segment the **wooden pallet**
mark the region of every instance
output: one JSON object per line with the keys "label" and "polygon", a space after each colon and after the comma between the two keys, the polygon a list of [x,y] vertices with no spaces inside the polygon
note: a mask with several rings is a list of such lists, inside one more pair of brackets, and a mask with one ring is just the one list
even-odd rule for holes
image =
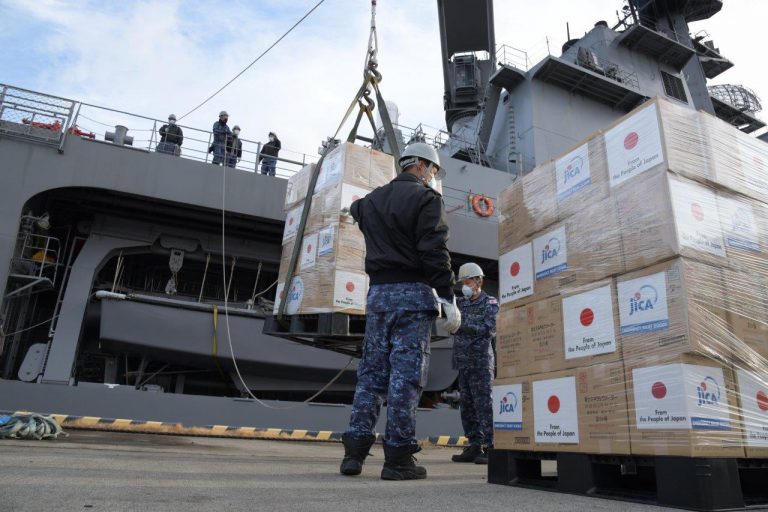
{"label": "wooden pallet", "polygon": [[[618,456],[555,452],[530,452],[493,449],[489,455],[488,483],[530,488],[626,501],[639,502],[698,511],[749,510],[755,509],[768,510],[768,459],[700,458],[661,456]],[[542,471],[542,461],[556,461],[557,474],[548,474]]]}

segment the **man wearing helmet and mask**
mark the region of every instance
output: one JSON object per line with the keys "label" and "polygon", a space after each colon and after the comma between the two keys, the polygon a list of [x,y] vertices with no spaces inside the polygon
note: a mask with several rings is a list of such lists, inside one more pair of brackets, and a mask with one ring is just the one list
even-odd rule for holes
{"label": "man wearing helmet and mask", "polygon": [[228,113],[225,111],[221,111],[219,115],[219,120],[213,124],[212,133],[213,131],[213,142],[208,151],[213,153],[213,158],[212,163],[215,165],[226,165],[226,147],[228,139],[233,135],[230,129],[227,125],[228,119]]}
{"label": "man wearing helmet and mask", "polygon": [[428,373],[431,331],[441,305],[445,315],[439,320],[448,332],[456,332],[461,322],[452,288],[455,280],[447,247],[448,230],[442,197],[434,188],[437,179],[442,178],[439,156],[433,147],[423,143],[415,143],[407,146],[399,162],[403,171],[392,181],[351,204],[350,212],[364,235],[366,246],[365,268],[370,280],[367,303],[366,330],[349,428],[342,437],[346,454],[339,470],[346,475],[358,475],[375,439],[374,431],[382,403],[387,401],[387,422],[384,439],[385,462],[380,477],[386,480],[426,479],[426,469],[415,465],[413,454],[420,450],[415,435],[415,414]]}
{"label": "man wearing helmet and mask", "polygon": [[466,263],[460,267],[458,277],[462,284],[462,296],[456,301],[461,314],[461,328],[455,333],[453,351],[453,368],[459,371],[460,408],[463,430],[470,444],[461,453],[452,457],[453,462],[473,462],[477,464],[487,464],[487,449],[493,445],[493,423],[492,384],[494,369],[493,341],[496,331],[496,318],[499,308],[497,299],[485,293],[482,289],[484,274],[480,266],[474,263]]}

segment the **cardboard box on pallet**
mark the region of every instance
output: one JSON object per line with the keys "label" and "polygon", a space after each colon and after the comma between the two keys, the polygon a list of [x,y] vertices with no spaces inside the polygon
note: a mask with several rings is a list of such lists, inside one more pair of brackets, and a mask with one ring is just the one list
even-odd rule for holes
{"label": "cardboard box on pallet", "polygon": [[510,378],[530,374],[529,367],[532,353],[526,349],[525,339],[529,330],[526,318],[526,308],[515,308],[505,304],[500,309],[497,319],[496,354],[497,378]]}
{"label": "cardboard box on pallet", "polygon": [[521,305],[555,295],[562,288],[587,284],[624,271],[624,260],[621,248],[621,234],[619,230],[613,201],[609,198],[585,208],[582,212],[552,226],[525,240],[523,244],[499,257],[499,295],[502,304],[511,303]]}
{"label": "cardboard box on pallet", "polygon": [[735,127],[711,115],[704,113],[699,113],[708,135],[707,148],[715,181],[728,189],[735,191],[763,202],[768,202],[768,146],[758,139],[740,131]]}
{"label": "cardboard box on pallet", "polygon": [[609,195],[609,183],[604,139],[602,133],[598,133],[586,141],[581,143],[554,161],[554,167],[556,186],[556,200],[558,221],[583,211],[585,205],[598,203]]}
{"label": "cardboard box on pallet", "polygon": [[[364,269],[365,247],[363,236],[356,225],[342,222],[335,222],[319,230],[304,236],[295,275],[293,279],[286,310],[288,314],[303,314],[333,312],[342,312],[352,314],[364,314],[368,285],[368,281]],[[276,313],[284,296],[283,289],[294,242],[284,244],[279,273],[275,307]]]}
{"label": "cardboard box on pallet", "polygon": [[768,374],[768,363],[765,358],[768,358],[768,277],[766,273],[751,272],[747,273],[724,269],[724,278],[726,293],[725,307],[727,311],[728,326],[733,335],[731,346],[733,352],[734,364],[755,364],[755,361],[764,362]]}
{"label": "cardboard box on pallet", "polygon": [[725,191],[717,191],[718,206],[728,263],[731,268],[746,272],[768,275],[768,217],[765,205],[753,199]]}
{"label": "cardboard box on pallet", "polygon": [[[369,189],[385,185],[395,177],[394,159],[391,155],[350,143],[343,143],[329,153],[324,160],[315,187],[314,194],[320,192],[326,188],[343,182],[349,185]],[[285,204],[286,211],[297,205],[306,198],[308,186],[315,165],[310,163],[288,180]]]}
{"label": "cardboard box on pallet", "polygon": [[768,458],[768,369],[763,360],[757,364],[743,365],[734,368],[736,377],[736,384],[741,425],[744,435],[744,446],[747,458]]}
{"label": "cardboard box on pallet", "polygon": [[[531,303],[511,310],[511,314],[505,314],[501,325],[497,326],[497,332],[502,332],[511,339],[520,340],[515,345],[503,343],[505,350],[504,358],[498,359],[499,376],[532,375],[599,363],[621,360],[618,332],[618,319],[615,290],[611,280],[603,280],[583,287],[567,290],[556,296]],[[515,373],[511,373],[506,364],[511,364]],[[507,327],[507,319],[512,320],[511,327]]]}
{"label": "cardboard box on pallet", "polygon": [[688,353],[703,353],[728,361],[732,355],[732,337],[729,333],[725,308],[725,290],[722,269],[683,258],[676,259],[617,277],[619,320],[622,350],[625,358],[633,359],[663,355],[670,356]]}
{"label": "cardboard box on pallet", "polygon": [[709,137],[700,116],[696,111],[673,103],[662,98],[655,98],[639,107],[614,123],[604,134],[609,181],[612,191],[626,183],[634,181],[639,176],[670,170],[696,180],[710,182],[714,180],[709,152]]}
{"label": "cardboard box on pallet", "polygon": [[507,248],[511,249],[521,240],[528,236],[545,228],[558,220],[555,189],[554,162],[547,162],[519,179],[501,193],[499,197],[500,207],[500,218],[499,244],[502,251]]}
{"label": "cardboard box on pallet", "polygon": [[632,186],[617,191],[615,197],[627,270],[635,270],[678,255],[689,257],[719,265],[728,264],[717,198],[713,188],[667,173],[658,173],[634,181]]}
{"label": "cardboard box on pallet", "polygon": [[629,454],[631,450],[627,414],[627,401],[624,379],[624,368],[622,362],[618,361],[556,372],[530,376],[532,390],[534,451],[573,452],[596,454]]}
{"label": "cardboard box on pallet", "polygon": [[[304,233],[320,230],[324,226],[340,221],[342,208],[349,208],[354,201],[367,195],[372,189],[341,182],[327,187],[313,195],[309,215]],[[302,201],[287,212],[283,237],[283,244],[293,240],[297,233],[304,207],[305,201]]]}
{"label": "cardboard box on pallet", "polygon": [[627,389],[629,408],[631,448],[632,455],[659,455],[693,457],[744,457],[744,451],[737,399],[732,371],[729,366],[701,356],[686,354],[676,356],[672,354],[660,354],[625,360]]}
{"label": "cardboard box on pallet", "polygon": [[533,411],[531,399],[531,382],[529,376],[505,379],[498,379],[494,381],[492,394],[494,431],[494,449],[533,451]]}

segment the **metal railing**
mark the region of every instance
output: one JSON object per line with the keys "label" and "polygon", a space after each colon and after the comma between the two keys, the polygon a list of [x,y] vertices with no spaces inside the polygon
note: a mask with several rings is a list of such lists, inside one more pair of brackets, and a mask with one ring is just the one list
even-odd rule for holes
{"label": "metal railing", "polygon": [[13,265],[15,275],[37,280],[48,280],[51,286],[55,286],[60,263],[61,244],[58,238],[49,236],[30,233],[19,233],[17,243],[18,249]]}
{"label": "metal railing", "polygon": [[[101,106],[66,99],[8,85],[0,84],[0,135],[15,137],[58,146],[61,151],[67,136],[75,136],[102,141],[107,140],[107,132],[114,132],[117,125],[126,126],[128,136],[133,138],[131,147],[149,152],[157,152],[161,138],[158,130],[168,122],[150,117]],[[214,155],[209,151],[213,145],[213,135],[211,131],[183,125],[177,125],[183,130],[183,141],[178,153],[178,157],[211,163]],[[307,164],[316,162],[320,157],[283,148],[275,159],[275,172],[277,177],[288,178]],[[242,156],[230,166],[243,171],[259,172],[263,142],[242,138]]]}
{"label": "metal railing", "polygon": [[505,44],[497,45],[496,58],[498,64],[518,69],[527,72],[533,65],[529,58],[528,53],[524,51]]}
{"label": "metal railing", "polygon": [[[107,131],[114,131],[115,124],[128,127],[128,135],[134,136],[132,147],[150,152],[166,153],[161,145],[159,152],[158,147],[161,142],[160,129],[168,122],[157,119],[105,107],[82,103],[74,121],[80,131],[92,134],[96,140],[105,140]],[[212,164],[214,154],[211,150],[214,145],[212,130],[204,130],[190,126],[177,124],[184,134],[182,144],[178,149],[178,157]],[[276,177],[288,178],[309,163],[315,163],[320,157],[283,148],[276,159]],[[265,143],[240,137],[242,153],[239,159],[234,157],[229,166],[243,171],[260,172],[260,158]]]}
{"label": "metal railing", "polygon": [[10,136],[29,139],[53,145],[60,145],[73,117],[76,105],[74,101],[21,88],[0,84],[0,133]]}

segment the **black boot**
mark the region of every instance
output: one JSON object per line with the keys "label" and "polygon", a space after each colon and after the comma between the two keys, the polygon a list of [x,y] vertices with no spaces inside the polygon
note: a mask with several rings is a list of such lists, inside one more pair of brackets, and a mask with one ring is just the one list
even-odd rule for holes
{"label": "black boot", "polygon": [[484,447],[481,451],[477,456],[474,461],[475,464],[483,465],[487,465],[488,463],[488,451],[493,447]]}
{"label": "black boot", "polygon": [[424,479],[428,476],[425,468],[420,466],[416,466],[414,454],[420,451],[420,447],[416,445],[400,447],[391,447],[384,444],[385,462],[381,474],[381,479],[386,480],[405,480]]}
{"label": "black boot", "polygon": [[345,433],[342,437],[343,444],[345,449],[345,455],[340,467],[340,472],[345,475],[355,476],[361,473],[365,458],[369,455],[369,451],[375,440],[375,436],[371,435],[370,437],[360,438],[354,438]]}
{"label": "black boot", "polygon": [[463,449],[462,454],[453,455],[451,460],[454,462],[467,463],[472,463],[482,452],[481,446],[477,445],[469,445]]}

